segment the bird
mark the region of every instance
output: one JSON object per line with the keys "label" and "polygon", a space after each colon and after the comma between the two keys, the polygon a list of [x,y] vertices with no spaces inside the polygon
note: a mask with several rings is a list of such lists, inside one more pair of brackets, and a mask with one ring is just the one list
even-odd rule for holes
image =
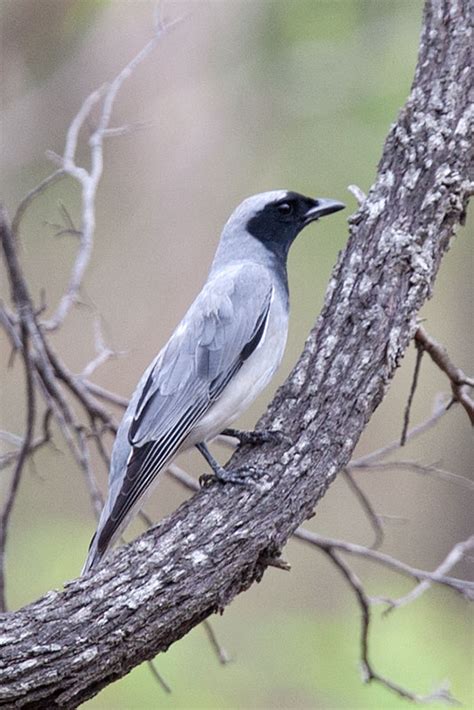
{"label": "bird", "polygon": [[202,454],[213,471],[212,478],[225,484],[245,483],[245,471],[234,471],[220,466],[209,450],[208,443],[221,433],[236,433],[228,427],[246,409],[269,382],[281,363],[287,339],[289,315],[289,294],[287,268],[287,256],[293,241],[307,225],[344,208],[345,204],[332,199],[307,197],[291,190],[273,190],[248,197],[233,212],[225,225],[205,284],[166,344],[144,372],[131,398],[116,434],[111,457],[108,494],[82,573],[86,573],[99,563],[142,505],[158,478],[178,454],[195,446]]}

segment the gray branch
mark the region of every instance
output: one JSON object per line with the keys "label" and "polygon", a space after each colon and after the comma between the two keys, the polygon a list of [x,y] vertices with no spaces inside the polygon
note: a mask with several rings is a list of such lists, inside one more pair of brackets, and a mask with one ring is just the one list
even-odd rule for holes
{"label": "gray branch", "polygon": [[381,401],[398,364],[417,327],[417,312],[431,293],[440,262],[457,227],[463,221],[471,186],[472,154],[470,135],[472,124],[469,3],[458,0],[427,0],[417,68],[411,94],[386,140],[376,181],[357,213],[352,217],[348,244],[334,269],[322,312],[291,375],[278,392],[258,426],[284,430],[291,438],[276,445],[240,449],[232,460],[234,465],[249,464],[264,472],[259,482],[250,488],[214,485],[198,492],[168,518],[130,545],[120,548],[90,576],[72,581],[15,613],[0,615],[0,701],[3,707],[73,708],[145,660],[152,658],[259,580],[296,528],[310,516],[340,469],[347,465],[352,452],[373,411]]}

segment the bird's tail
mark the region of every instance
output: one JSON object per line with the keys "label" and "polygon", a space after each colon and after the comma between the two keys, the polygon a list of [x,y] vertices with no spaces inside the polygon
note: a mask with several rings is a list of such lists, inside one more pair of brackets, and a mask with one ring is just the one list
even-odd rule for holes
{"label": "bird's tail", "polygon": [[113,499],[109,498],[103,508],[96,531],[90,542],[88,553],[81,575],[84,575],[97,565],[107,554],[129,521],[138,506],[140,501],[130,510],[128,515],[124,516],[118,520],[114,519],[111,514],[113,510]]}
{"label": "bird's tail", "polygon": [[87,573],[94,567],[99,563],[103,556],[105,551],[99,551],[98,544],[98,536],[97,531],[93,537],[90,544],[87,558],[81,572],[81,577]]}

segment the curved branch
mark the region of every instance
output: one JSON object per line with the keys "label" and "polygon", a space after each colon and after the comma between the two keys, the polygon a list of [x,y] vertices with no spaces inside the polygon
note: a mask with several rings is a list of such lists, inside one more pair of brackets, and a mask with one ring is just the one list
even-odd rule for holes
{"label": "curved branch", "polygon": [[426,351],[430,356],[433,361],[448,377],[451,383],[453,398],[458,401],[465,410],[469,418],[472,425],[474,425],[474,401],[469,395],[468,388],[474,388],[474,379],[468,376],[459,368],[453,364],[443,346],[427,333],[425,329],[420,326],[415,335],[415,339],[420,353]]}
{"label": "curved branch", "polygon": [[470,187],[468,179],[472,158],[469,137],[472,114],[468,98],[470,77],[470,28],[467,4],[457,0],[427,0],[419,57],[412,91],[386,141],[375,184],[351,222],[349,242],[333,272],[323,311],[308,339],[301,358],[260,422],[260,427],[273,427],[288,432],[291,443],[268,444],[253,450],[246,446],[236,454],[234,464],[247,463],[267,473],[250,488],[214,485],[200,491],[165,520],[130,545],[120,548],[94,573],[66,584],[64,591],[54,591],[16,613],[0,616],[0,701],[20,707],[74,707],[142,662],[155,656],[260,578],[292,533],[312,512],[339,470],[347,464],[357,440],[380,401],[417,326],[416,314],[431,292],[439,265],[457,225],[463,221]]}

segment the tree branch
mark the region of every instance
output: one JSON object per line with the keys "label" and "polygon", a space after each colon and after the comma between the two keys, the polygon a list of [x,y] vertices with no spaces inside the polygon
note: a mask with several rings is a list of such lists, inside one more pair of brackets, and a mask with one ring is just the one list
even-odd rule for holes
{"label": "tree branch", "polygon": [[452,363],[444,347],[428,334],[424,328],[420,326],[415,335],[415,340],[417,344],[419,354],[424,351],[428,353],[433,361],[448,377],[450,381],[454,400],[459,402],[468,415],[471,422],[474,426],[474,402],[468,393],[468,389],[474,387],[474,378],[468,376],[459,368]]}
{"label": "tree branch", "polygon": [[361,670],[363,679],[365,683],[377,682],[401,697],[416,703],[430,703],[436,701],[443,701],[450,704],[458,704],[447,688],[443,686],[426,696],[422,696],[410,691],[378,673],[369,659],[369,634],[371,618],[370,600],[367,596],[360,580],[350,567],[344,562],[331,546],[322,549],[340,571],[355,594],[361,613]]}
{"label": "tree branch", "polygon": [[[158,20],[153,38],[127,63],[110,84],[92,92],[83,103],[68,130],[63,155],[59,156],[49,151],[49,157],[59,165],[59,173],[68,175],[78,181],[81,187],[81,196],[82,202],[81,211],[82,219],[80,231],[80,245],[71,272],[66,292],[62,297],[53,316],[42,325],[47,330],[56,330],[64,321],[69,311],[77,300],[82,282],[92,254],[95,225],[95,199],[103,168],[103,141],[110,135],[109,128],[113,107],[117,96],[123,84],[135,70],[156,47],[162,35],[172,27],[176,22],[165,24]],[[76,153],[81,129],[95,106],[102,101],[97,127],[89,139],[91,166],[89,171],[76,164]]]}

